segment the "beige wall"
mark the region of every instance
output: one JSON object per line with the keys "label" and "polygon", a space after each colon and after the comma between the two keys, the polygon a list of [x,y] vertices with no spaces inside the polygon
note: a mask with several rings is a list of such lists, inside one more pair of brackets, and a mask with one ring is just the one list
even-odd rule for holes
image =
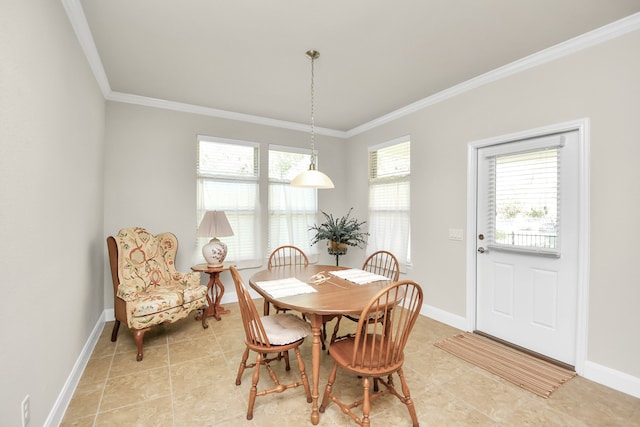
{"label": "beige wall", "polygon": [[[203,135],[259,142],[263,153],[267,153],[269,144],[310,148],[310,134],[306,133],[148,107],[110,102],[107,105],[105,206],[105,236],[117,233],[119,229],[132,226],[142,226],[154,233],[170,231],[177,235],[180,246],[176,261],[179,270],[188,271],[191,265],[202,262],[202,254],[196,250],[196,179],[197,135]],[[324,209],[341,210],[345,204],[345,186],[340,184],[345,181],[344,140],[316,134],[316,147],[319,151],[319,168],[339,184],[336,190],[319,190],[319,203]],[[113,293],[109,271],[105,267],[105,284],[104,293],[107,308],[113,308]],[[241,274],[247,279],[255,270],[242,270]],[[229,284],[233,284],[229,276],[223,272],[223,280]],[[327,255],[323,253],[324,262],[331,263]],[[261,171],[266,171],[266,162],[261,165]],[[261,193],[266,195],[267,188],[262,188]],[[266,229],[263,236],[266,240]]]}
{"label": "beige wall", "polygon": [[96,323],[103,311],[103,163],[104,101],[60,2],[45,0],[3,0],[0,4],[0,191],[0,272],[2,292],[0,315],[0,336],[2,343],[0,354],[0,425],[21,426],[20,403],[26,395],[30,395],[31,415],[30,426],[42,426],[50,413]]}
{"label": "beige wall", "polygon": [[[590,216],[591,258],[588,317],[588,361],[640,378],[640,342],[635,338],[640,320],[640,280],[635,268],[640,254],[638,216],[640,209],[640,127],[640,30],[619,38],[479,88],[352,138],[348,143],[348,158],[364,158],[367,146],[409,134],[412,142],[412,236],[414,269],[409,275],[425,286],[425,303],[458,316],[466,315],[465,243],[448,240],[448,228],[466,228],[466,177],[467,145],[473,141],[587,117],[591,124],[591,203]],[[365,164],[349,170],[350,197],[366,204],[366,180],[361,178]]]}

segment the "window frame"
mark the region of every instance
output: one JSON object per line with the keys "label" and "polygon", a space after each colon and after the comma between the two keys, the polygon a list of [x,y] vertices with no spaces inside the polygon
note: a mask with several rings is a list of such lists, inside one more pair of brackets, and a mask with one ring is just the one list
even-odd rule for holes
{"label": "window frame", "polygon": [[[233,236],[219,238],[232,250],[227,259],[235,263],[238,268],[250,268],[263,266],[264,258],[262,240],[260,204],[260,190],[261,173],[260,164],[261,148],[259,143],[251,141],[213,137],[204,135],[197,136],[196,190],[196,210],[197,226],[200,222],[206,210],[224,210],[234,232]],[[254,150],[253,168],[254,172],[253,177],[245,176],[231,176],[227,174],[203,174],[201,168],[202,142],[210,143],[249,147]],[[229,201],[212,196],[212,201],[207,201],[205,186],[207,183],[211,185],[231,186],[235,184],[247,186],[253,184],[253,207],[248,210],[235,203],[235,209],[230,209]],[[256,250],[252,253],[245,250],[240,253],[242,257],[233,257],[234,250],[241,251],[242,245],[247,239],[260,241],[258,245],[247,246]],[[207,238],[197,238],[196,242],[199,252],[207,242]],[[251,212],[248,224],[246,215],[241,212]],[[240,227],[238,223],[242,223],[245,227]]]}
{"label": "window frame", "polygon": [[[405,135],[383,143],[369,146],[367,151],[368,163],[368,207],[369,213],[368,217],[370,234],[366,250],[367,256],[378,250],[387,250],[393,253],[398,258],[401,272],[406,272],[411,266],[411,135]],[[372,157],[375,152],[377,157],[380,150],[407,143],[408,144],[407,171],[396,174],[377,176],[373,175]],[[392,214],[379,218],[382,210],[372,207],[372,195],[374,191],[379,190],[384,186],[393,186],[397,186],[394,194],[398,194],[405,187],[404,192],[405,202],[399,201],[400,205],[406,202],[406,207],[389,208],[385,209]],[[398,225],[401,231],[397,233]],[[381,228],[384,233],[378,233]],[[395,217],[395,221],[389,219]]]}
{"label": "window frame", "polygon": [[[278,247],[282,245],[293,245],[298,247],[305,252],[311,263],[317,262],[319,255],[317,245],[310,245],[312,234],[307,229],[316,222],[319,210],[318,205],[318,190],[311,188],[302,188],[289,186],[290,182],[298,173],[308,169],[308,166],[311,160],[311,154],[308,149],[296,147],[273,144],[269,144],[267,152],[267,163],[270,170],[266,175],[268,189],[267,194],[267,253],[271,252]],[[304,226],[306,238],[303,242],[295,236],[294,228],[300,232],[300,226],[296,227],[291,224],[287,224],[288,229],[287,233],[294,234],[287,242],[274,240],[272,234],[273,228],[272,215],[276,215],[271,202],[272,192],[276,187],[283,187],[284,192],[292,196],[296,194],[301,195],[311,195],[312,203],[314,208],[313,211],[304,210],[305,213],[295,213],[291,212],[291,206],[285,206],[283,211],[281,207],[278,215],[282,215],[282,211],[286,215],[307,216],[306,222]],[[270,176],[271,173],[269,160],[272,152],[299,154],[304,155],[304,160],[296,171],[295,175],[290,179],[275,179]]]}
{"label": "window frame", "polygon": [[[293,244],[305,251],[311,263],[317,262],[319,257],[319,250],[316,245],[310,245],[311,235],[307,229],[306,243],[293,241],[283,242],[273,241],[271,236],[272,212],[270,197],[272,186],[286,186],[293,178],[286,180],[271,177],[269,169],[270,152],[275,151],[300,154],[304,155],[304,161],[295,169],[307,170],[309,165],[311,154],[308,149],[291,146],[203,135],[197,135],[196,176],[196,211],[197,227],[206,210],[226,210],[221,207],[225,203],[220,203],[211,196],[212,201],[205,210],[206,201],[201,189],[203,182],[246,183],[254,183],[256,187],[256,196],[252,211],[255,223],[251,240],[255,240],[256,256],[249,259],[234,259],[228,254],[227,260],[234,263],[238,269],[249,268],[257,268],[266,265],[270,252],[278,246]],[[254,177],[239,176],[235,177],[225,174],[218,176],[213,173],[202,173],[200,164],[202,157],[202,143],[213,143],[252,147],[256,152],[253,162],[256,173]],[[309,218],[307,228],[317,222],[319,210],[317,189],[308,188],[287,187],[282,188],[286,193],[301,192],[311,192],[315,210],[306,214]],[[229,248],[238,247],[241,237],[237,235],[232,214],[226,213],[234,231],[234,236],[219,239],[227,243]],[[196,238],[197,253],[201,253],[202,247],[210,240],[205,238]],[[302,234],[299,224],[296,229],[298,235]],[[316,150],[316,165],[318,162],[318,154]]]}

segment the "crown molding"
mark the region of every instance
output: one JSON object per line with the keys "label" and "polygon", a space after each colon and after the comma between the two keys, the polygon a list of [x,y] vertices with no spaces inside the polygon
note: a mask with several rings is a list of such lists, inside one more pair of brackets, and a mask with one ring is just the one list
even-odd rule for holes
{"label": "crown molding", "polygon": [[[142,96],[111,91],[104,99],[110,101],[133,104],[207,116],[244,122],[304,132],[310,132],[310,124],[303,124],[241,113],[189,104]],[[339,138],[346,138],[346,132],[320,127],[314,127],[315,133]]]}
{"label": "crown molding", "polygon": [[61,1],[73,28],[76,34],[76,36],[87,59],[90,67],[105,99],[111,91],[111,89],[99,55],[84,13],[79,0],[61,0]]}
{"label": "crown molding", "polygon": [[[358,126],[347,131],[316,127],[315,132],[323,135],[346,139],[416,112],[433,105],[490,83],[596,45],[606,41],[640,29],[640,12],[614,22],[543,50],[456,85]],[[110,101],[127,103],[203,115],[304,132],[309,132],[310,125],[206,107],[117,92],[112,91],[79,0],[61,0],[69,19],[105,99]]]}
{"label": "crown molding", "polygon": [[640,12],[617,21],[548,48],[471,79],[389,113],[371,121],[347,131],[347,136],[351,137],[385,124],[433,105],[490,83],[577,52],[631,32],[640,29]]}

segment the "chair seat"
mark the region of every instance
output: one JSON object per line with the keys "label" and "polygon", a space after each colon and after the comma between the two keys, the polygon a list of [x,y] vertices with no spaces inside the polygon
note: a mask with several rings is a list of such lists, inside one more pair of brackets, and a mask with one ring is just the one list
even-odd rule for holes
{"label": "chair seat", "polygon": [[207,287],[200,285],[192,288],[184,286],[180,284],[169,284],[156,289],[151,286],[144,292],[139,292],[135,300],[128,302],[128,307],[131,314],[136,317],[144,316],[164,311],[176,307],[181,307],[194,301],[199,300],[206,296]]}
{"label": "chair seat", "polygon": [[265,332],[271,345],[286,345],[297,341],[311,334],[311,325],[307,322],[294,315],[278,313],[278,314],[267,316],[262,316],[261,319]]}
{"label": "chair seat", "polygon": [[[378,349],[383,345],[379,335],[367,334],[367,345],[363,347],[369,350],[366,355],[362,356],[362,348],[363,344],[361,342],[360,353],[356,358],[358,366],[354,367],[352,363],[353,352],[355,344],[355,337],[349,337],[335,342],[331,345],[330,350],[331,355],[335,361],[345,369],[350,371],[359,375],[374,376],[383,376],[396,371],[404,363],[404,356],[402,352],[393,364],[387,364],[387,361],[379,357],[380,353],[386,356],[392,356],[385,351],[379,352]],[[372,348],[376,348],[372,355],[369,353]],[[380,370],[379,366],[386,366]]]}

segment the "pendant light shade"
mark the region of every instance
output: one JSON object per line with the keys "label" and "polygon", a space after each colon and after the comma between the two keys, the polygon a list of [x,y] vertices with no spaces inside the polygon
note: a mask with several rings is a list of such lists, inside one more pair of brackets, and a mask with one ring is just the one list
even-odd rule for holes
{"label": "pendant light shade", "polygon": [[331,179],[326,174],[311,168],[316,166],[312,163],[310,166],[309,170],[303,172],[299,174],[292,180],[290,184],[291,186],[300,187],[314,188],[321,189],[331,189],[335,187]]}
{"label": "pendant light shade", "polygon": [[309,169],[297,175],[290,183],[290,186],[323,189],[333,189],[334,185],[331,179],[325,174],[316,169],[315,136],[314,111],[314,62],[319,56],[319,52],[312,50],[306,52],[306,54],[311,60],[311,157]]}

